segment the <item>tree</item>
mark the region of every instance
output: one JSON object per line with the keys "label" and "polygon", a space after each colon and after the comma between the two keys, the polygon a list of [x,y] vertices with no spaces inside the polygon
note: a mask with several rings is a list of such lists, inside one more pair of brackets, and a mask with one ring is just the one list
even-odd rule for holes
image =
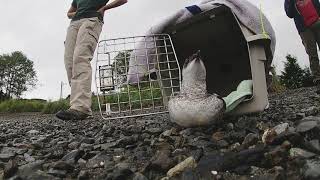
{"label": "tree", "polygon": [[280,75],[280,80],[281,82],[286,88],[291,89],[299,88],[301,87],[308,86],[311,76],[310,70],[308,68],[302,69],[297,62],[297,58],[289,54],[286,56],[287,62],[286,61],[285,64],[284,71],[282,71],[282,75]]}
{"label": "tree", "polygon": [[0,56],[0,93],[2,96],[10,98],[15,97],[20,98],[23,92],[27,91],[31,88],[35,87],[37,80],[36,72],[35,71],[33,62],[26,57],[22,52],[17,51],[10,54],[7,54]]}

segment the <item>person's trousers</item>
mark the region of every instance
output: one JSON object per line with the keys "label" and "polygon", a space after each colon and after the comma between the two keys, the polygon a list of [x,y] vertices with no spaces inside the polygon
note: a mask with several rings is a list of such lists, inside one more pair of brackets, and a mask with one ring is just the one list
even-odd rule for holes
{"label": "person's trousers", "polygon": [[302,40],[304,46],[309,57],[310,67],[313,76],[320,79],[320,69],[318,53],[317,47],[320,46],[320,20],[314,24],[309,28],[305,31],[300,33],[300,36]]}
{"label": "person's trousers", "polygon": [[65,66],[67,73],[69,83],[71,87],[70,104],[70,109],[77,110],[86,114],[90,115],[92,114],[91,105],[92,102],[91,97],[92,70],[90,62],[92,60],[95,49],[96,48],[103,24],[98,18],[94,17],[95,18],[86,18],[79,20],[75,21],[71,21],[70,25],[68,28],[65,44],[65,53],[64,58]]}

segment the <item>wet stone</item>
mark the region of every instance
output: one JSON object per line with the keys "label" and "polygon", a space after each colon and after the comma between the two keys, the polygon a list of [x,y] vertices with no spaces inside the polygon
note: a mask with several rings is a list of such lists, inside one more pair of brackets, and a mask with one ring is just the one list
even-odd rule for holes
{"label": "wet stone", "polygon": [[257,134],[251,133],[247,135],[242,143],[242,147],[243,146],[246,148],[255,144],[259,141],[259,136]]}
{"label": "wet stone", "polygon": [[13,159],[15,156],[15,154],[11,153],[6,153],[4,154],[0,154],[0,161],[7,162],[11,159]]}
{"label": "wet stone", "polygon": [[80,143],[75,141],[73,143],[72,141],[69,145],[68,143],[68,148],[71,149],[75,149],[79,147],[80,145]]}
{"label": "wet stone", "polygon": [[65,178],[67,174],[67,171],[65,170],[60,170],[52,169],[53,168],[49,169],[48,174],[58,177],[63,178]]}
{"label": "wet stone", "polygon": [[30,162],[34,162],[35,160],[35,158],[34,158],[28,154],[26,152],[24,155],[25,161]]}
{"label": "wet stone", "polygon": [[280,124],[276,126],[273,128],[277,134],[278,135],[279,135],[288,131],[289,129],[289,124],[287,123],[282,123],[284,124]]}
{"label": "wet stone", "polygon": [[311,107],[304,109],[302,109],[302,112],[306,114],[306,116],[311,116],[316,115],[319,111],[319,109],[315,106],[311,106]]}
{"label": "wet stone", "polygon": [[90,179],[90,173],[89,175],[88,171],[80,171],[80,173],[78,175],[78,180],[85,180]]}
{"label": "wet stone", "polygon": [[133,180],[148,180],[144,175],[138,172],[136,172],[133,177]]}
{"label": "wet stone", "polygon": [[84,138],[80,143],[90,144],[94,144],[95,143],[95,139],[93,138]]}
{"label": "wet stone", "polygon": [[84,154],[85,153],[81,150],[74,150],[70,152],[64,156],[61,160],[73,164],[79,160]]}
{"label": "wet stone", "polygon": [[150,128],[146,130],[148,133],[155,134],[159,134],[163,132],[162,128]]}
{"label": "wet stone", "polygon": [[59,161],[55,163],[52,168],[56,170],[65,170],[69,173],[73,171],[75,167],[72,165],[72,164],[61,161]]}
{"label": "wet stone", "polygon": [[319,158],[314,159],[308,160],[307,159],[305,166],[303,167],[304,177],[304,178],[308,179],[317,180],[315,179],[320,179],[320,163]]}
{"label": "wet stone", "polygon": [[309,131],[316,127],[317,127],[317,122],[315,121],[303,121],[305,122],[301,122],[296,128],[296,131],[301,133]]}
{"label": "wet stone", "polygon": [[85,165],[89,168],[94,168],[103,167],[106,165],[104,164],[108,164],[109,161],[113,161],[112,160],[109,154],[108,154],[104,152],[101,153],[88,160],[87,164]]}
{"label": "wet stone", "polygon": [[27,134],[32,136],[35,135],[39,134],[39,131],[35,130],[31,130],[27,132]]}

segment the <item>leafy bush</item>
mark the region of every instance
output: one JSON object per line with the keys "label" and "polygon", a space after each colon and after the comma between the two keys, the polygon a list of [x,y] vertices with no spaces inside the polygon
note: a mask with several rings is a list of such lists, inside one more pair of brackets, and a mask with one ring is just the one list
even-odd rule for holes
{"label": "leafy bush", "polygon": [[0,103],[0,112],[5,113],[13,113],[30,112],[41,112],[44,107],[46,103],[46,102],[38,100],[8,100]]}

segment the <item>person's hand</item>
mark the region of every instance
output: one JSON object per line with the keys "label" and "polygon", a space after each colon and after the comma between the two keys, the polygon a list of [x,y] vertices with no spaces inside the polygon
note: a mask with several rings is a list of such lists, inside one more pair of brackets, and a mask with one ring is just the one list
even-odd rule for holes
{"label": "person's hand", "polygon": [[104,7],[100,8],[98,11],[103,17],[105,12],[105,11]]}

